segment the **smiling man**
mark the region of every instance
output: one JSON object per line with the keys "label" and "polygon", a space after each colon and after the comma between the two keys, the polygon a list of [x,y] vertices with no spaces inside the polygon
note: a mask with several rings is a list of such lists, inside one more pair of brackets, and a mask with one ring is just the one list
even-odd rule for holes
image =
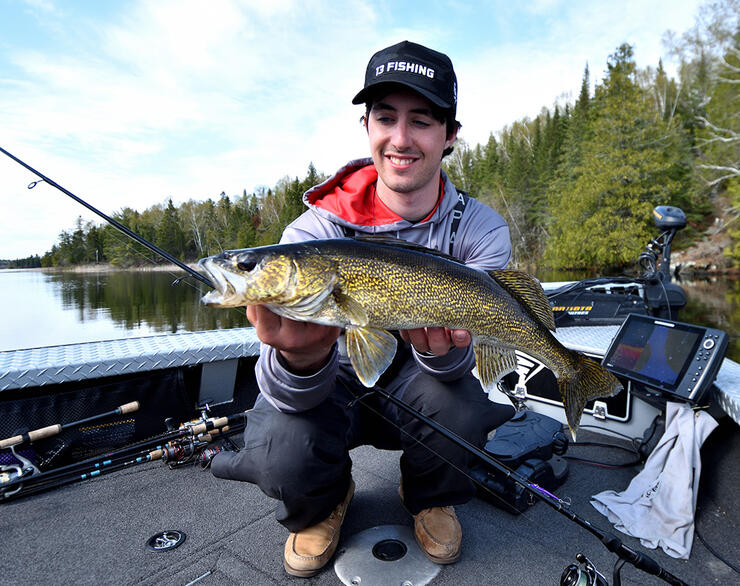
{"label": "smiling man", "polygon": [[[469,501],[475,493],[473,483],[465,474],[471,456],[420,423],[373,395],[353,403],[354,398],[366,394],[343,350],[340,328],[295,321],[276,315],[264,306],[249,306],[246,312],[263,345],[256,368],[260,394],[248,417],[244,450],[238,453],[222,453],[213,458],[212,471],[217,476],[256,483],[267,495],[280,500],[275,516],[290,532],[284,548],[284,568],[289,574],[305,577],[315,575],[332,557],[339,541],[341,526],[355,489],[349,450],[362,444],[382,449],[402,450],[400,498],[414,520],[414,532],[420,547],[433,562],[447,564],[459,560],[462,530],[453,507]],[[481,270],[504,269],[511,255],[508,227],[498,213],[456,189],[441,169],[442,158],[451,152],[460,126],[456,119],[457,81],[451,62],[447,56],[408,40],[375,53],[367,67],[364,86],[352,102],[365,105],[364,122],[372,158],[352,161],[327,181],[303,195],[308,210],[285,229],[281,243],[367,234],[383,234],[441,251]],[[513,407],[490,402],[471,372],[474,362],[469,331],[425,328],[398,332],[400,344],[394,361],[377,384],[476,445],[484,446],[488,433],[513,415]]]}

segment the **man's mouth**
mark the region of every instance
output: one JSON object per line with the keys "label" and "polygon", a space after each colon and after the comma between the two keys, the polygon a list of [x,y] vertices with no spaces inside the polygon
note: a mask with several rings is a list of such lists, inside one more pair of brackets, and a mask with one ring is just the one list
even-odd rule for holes
{"label": "man's mouth", "polygon": [[385,155],[391,163],[395,166],[402,167],[408,167],[417,160],[416,158],[404,157],[400,157],[388,154],[390,155]]}

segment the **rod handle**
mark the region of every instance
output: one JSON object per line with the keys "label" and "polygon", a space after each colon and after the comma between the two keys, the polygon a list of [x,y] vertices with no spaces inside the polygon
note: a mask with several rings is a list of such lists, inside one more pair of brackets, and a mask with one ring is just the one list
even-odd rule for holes
{"label": "rod handle", "polygon": [[0,449],[18,445],[27,441],[32,442],[41,439],[53,436],[61,432],[62,428],[61,424],[54,424],[56,425],[49,426],[28,432],[27,436],[21,435],[14,436],[0,441]]}
{"label": "rod handle", "polygon": [[139,410],[140,405],[138,401],[134,401],[129,403],[122,405],[117,409],[118,414],[126,414],[134,412]]}
{"label": "rod handle", "polygon": [[199,435],[208,431],[215,428],[219,428],[224,426],[228,424],[228,417],[221,417],[208,422],[201,423],[193,426],[191,429],[192,435]]}

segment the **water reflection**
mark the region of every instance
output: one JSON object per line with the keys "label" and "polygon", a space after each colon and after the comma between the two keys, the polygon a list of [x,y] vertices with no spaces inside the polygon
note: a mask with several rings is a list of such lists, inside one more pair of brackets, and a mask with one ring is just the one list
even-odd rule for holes
{"label": "water reflection", "polygon": [[145,325],[157,332],[171,332],[246,327],[248,323],[243,310],[217,310],[205,307],[199,301],[205,290],[189,281],[183,281],[173,286],[174,276],[164,272],[152,271],[116,271],[103,273],[86,273],[58,272],[47,275],[55,293],[64,309],[75,309],[81,322],[106,318],[127,329],[137,329]]}
{"label": "water reflection", "polygon": [[[203,306],[199,301],[207,288],[191,278],[171,286],[177,275],[154,271],[120,271],[96,273],[15,271],[4,270],[0,272],[0,298],[7,313],[0,328],[0,350],[86,341],[158,333],[245,327],[249,325],[243,309],[214,309]],[[725,277],[706,278],[680,281],[690,300],[679,316],[680,321],[723,329],[730,337],[728,356],[740,363],[740,281]],[[571,271],[553,271],[536,275],[543,281],[560,281],[579,280],[590,275]]]}
{"label": "water reflection", "polygon": [[685,280],[678,282],[686,291],[689,300],[680,317],[681,321],[699,324],[720,329],[726,332],[730,339],[727,356],[740,363],[740,280],[722,277],[712,277],[700,280]]}

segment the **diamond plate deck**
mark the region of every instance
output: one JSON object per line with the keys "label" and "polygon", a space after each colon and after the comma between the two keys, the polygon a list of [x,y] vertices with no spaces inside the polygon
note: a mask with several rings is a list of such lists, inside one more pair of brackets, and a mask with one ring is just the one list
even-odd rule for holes
{"label": "diamond plate deck", "polygon": [[[259,354],[259,342],[252,327],[236,329],[181,333],[0,352],[0,391],[39,386],[181,366],[200,364]],[[558,329],[555,336],[568,348],[600,356],[604,355],[620,326],[578,326]],[[740,425],[740,365],[725,358],[715,383],[715,398],[728,415]]]}
{"label": "diamond plate deck", "polygon": [[35,348],[0,352],[0,391],[62,383],[153,370],[212,362],[257,355],[259,351],[259,342],[252,327],[236,329],[181,333]]}

